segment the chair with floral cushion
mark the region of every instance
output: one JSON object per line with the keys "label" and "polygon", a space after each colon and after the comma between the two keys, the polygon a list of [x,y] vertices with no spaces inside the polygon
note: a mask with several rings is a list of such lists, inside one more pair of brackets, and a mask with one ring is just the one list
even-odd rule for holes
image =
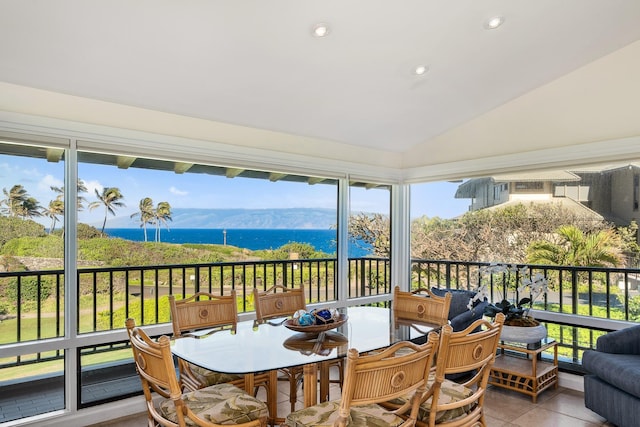
{"label": "chair with floral cushion", "polygon": [[[205,292],[199,292],[186,299],[176,300],[173,295],[169,295],[172,325],[175,338],[197,335],[198,330],[212,329],[212,333],[225,329],[235,330],[238,321],[236,291],[232,290],[229,295],[219,296]],[[235,385],[255,394],[255,390],[246,389],[252,384],[256,387],[265,387],[267,392],[267,403],[274,418],[277,407],[277,385],[275,381],[275,374],[268,373],[246,374],[229,374],[208,370],[178,358],[178,366],[180,374],[180,383],[184,391],[193,391],[217,384],[228,383]]]}
{"label": "chair with floral cushion", "polygon": [[[453,332],[451,326],[447,325],[442,328],[435,369],[430,375],[427,385],[427,392],[422,396],[416,426],[444,426],[449,427],[472,426],[486,426],[483,405],[490,372],[494,362],[505,315],[499,313],[493,323],[480,319],[463,331]],[[393,409],[406,406],[410,396],[404,396],[382,404],[385,408]],[[462,373],[470,371],[471,377],[460,384],[445,378],[445,375]]]}
{"label": "chair with floral cushion", "polygon": [[[417,416],[421,397],[425,392],[426,381],[433,364],[434,355],[438,347],[438,334],[431,331],[426,342],[421,345],[406,341],[399,342],[377,353],[362,356],[353,348],[348,351],[345,369],[345,376],[341,400],[324,402],[289,414],[285,422],[288,427],[300,427],[315,426],[366,427],[373,426],[406,427],[413,426]],[[402,396],[412,396],[410,400],[397,411],[401,413],[408,413],[405,418],[401,417],[393,410],[386,409],[378,404]]]}
{"label": "chair with floral cushion", "polygon": [[[183,394],[176,373],[170,347],[170,339],[166,336],[161,336],[157,341],[150,339],[142,329],[135,327],[135,321],[129,317],[126,322],[136,368],[141,380],[146,403],[149,426],[213,426],[234,425],[248,427],[263,427],[267,425],[268,411],[266,404],[255,398],[239,388],[228,383],[214,385]],[[154,405],[153,392],[165,398]]]}
{"label": "chair with floral cushion", "polygon": [[448,324],[448,317],[451,300],[451,294],[446,294],[443,296],[438,296],[434,294],[427,288],[420,288],[410,292],[401,291],[399,287],[395,285],[392,306],[395,324],[402,320],[413,321],[441,326]]}

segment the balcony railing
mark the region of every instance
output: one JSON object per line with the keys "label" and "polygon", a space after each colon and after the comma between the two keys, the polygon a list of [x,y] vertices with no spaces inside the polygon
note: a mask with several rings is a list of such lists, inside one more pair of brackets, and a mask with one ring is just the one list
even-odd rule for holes
{"label": "balcony railing", "polygon": [[[167,294],[183,296],[202,290],[224,295],[234,288],[239,298],[239,312],[253,311],[252,288],[265,289],[276,283],[289,287],[304,286],[308,303],[336,302],[338,294],[336,283],[336,260],[332,258],[320,259],[231,262],[205,264],[94,268],[78,268],[78,318],[77,333],[82,334],[122,329],[126,317],[135,317],[138,324],[149,325],[170,322]],[[540,273],[549,279],[550,290],[535,308],[537,317],[546,323],[550,335],[559,342],[563,361],[579,371],[582,351],[593,347],[597,336],[640,319],[640,299],[637,288],[640,277],[640,269],[549,266],[529,265],[530,274]],[[16,302],[4,328],[13,326],[9,334],[5,331],[2,345],[64,337],[64,270],[48,270],[23,272],[0,272],[0,288]],[[480,268],[488,263],[414,259],[412,263],[412,286],[444,287],[476,290],[481,279]],[[368,296],[387,295],[391,292],[389,260],[377,258],[357,258],[349,260],[348,298],[352,299]],[[39,353],[26,357],[16,356],[0,358],[0,368],[60,359],[64,353],[60,350]],[[491,277],[490,290],[492,301],[500,300],[506,291],[515,299],[513,285],[521,279],[516,272],[514,276]],[[83,355],[105,351],[107,344],[83,349]]]}
{"label": "balcony railing", "polygon": [[[139,324],[148,325],[169,322],[167,295],[184,296],[203,291],[224,295],[235,289],[239,299],[239,313],[253,311],[252,291],[254,287],[265,290],[276,283],[290,288],[304,286],[307,301],[311,303],[335,301],[337,297],[335,274],[335,258],[320,259],[231,262],[204,264],[91,268],[78,269],[77,282],[79,322],[76,329],[79,334],[122,329],[126,317],[134,317]],[[64,337],[64,270],[44,270],[20,272],[0,272],[0,287],[13,301],[10,312],[4,319],[16,319],[12,337],[0,343],[4,344]],[[357,258],[349,260],[349,298],[389,294],[389,260],[377,258]]]}
{"label": "balcony railing", "polygon": [[[595,347],[595,342],[599,336],[606,332],[628,326],[640,320],[640,294],[637,289],[640,278],[640,269],[528,265],[518,264],[517,268],[528,267],[530,277],[538,273],[549,279],[549,290],[544,296],[543,300],[535,303],[534,308],[535,317],[546,324],[549,336],[558,341],[561,365],[573,371],[582,371],[581,365],[582,351]],[[414,286],[441,287],[476,290],[483,277],[480,268],[488,263],[424,260],[412,260],[412,270]],[[529,295],[518,295],[517,286],[522,278],[520,271],[483,278],[489,282],[490,301],[498,302],[504,298],[514,301]]]}

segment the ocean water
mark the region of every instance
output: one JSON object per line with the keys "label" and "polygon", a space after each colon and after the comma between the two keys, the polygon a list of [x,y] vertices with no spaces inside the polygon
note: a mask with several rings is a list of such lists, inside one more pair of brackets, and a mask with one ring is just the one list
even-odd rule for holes
{"label": "ocean water", "polygon": [[[224,244],[226,238],[226,244],[251,250],[270,249],[276,249],[290,242],[308,243],[317,250],[332,254],[336,254],[336,231],[321,229],[193,229],[178,228],[174,229],[161,229],[161,242],[179,244],[184,243],[207,244]],[[144,232],[142,228],[106,228],[104,232],[110,236],[135,241],[144,241]],[[363,257],[371,254],[365,243],[349,242],[349,257]],[[148,240],[153,242],[155,229],[147,229]]]}

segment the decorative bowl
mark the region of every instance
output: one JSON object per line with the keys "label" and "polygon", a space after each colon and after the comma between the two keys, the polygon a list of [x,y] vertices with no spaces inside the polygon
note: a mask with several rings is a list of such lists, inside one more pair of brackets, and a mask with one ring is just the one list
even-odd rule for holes
{"label": "decorative bowl", "polygon": [[340,314],[340,317],[336,320],[330,323],[309,325],[305,326],[297,324],[294,319],[288,319],[284,322],[284,326],[294,331],[299,332],[314,333],[318,333],[334,329],[344,324],[348,320],[348,316],[345,314]]}

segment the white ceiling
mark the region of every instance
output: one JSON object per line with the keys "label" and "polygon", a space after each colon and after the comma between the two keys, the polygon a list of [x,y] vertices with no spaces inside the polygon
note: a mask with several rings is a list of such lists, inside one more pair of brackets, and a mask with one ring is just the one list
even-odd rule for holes
{"label": "white ceiling", "polygon": [[[0,82],[7,83],[181,115],[408,155],[406,165],[413,166],[412,153],[440,152],[441,160],[448,161],[478,155],[453,144],[440,144],[438,138],[499,107],[640,39],[640,0],[400,0],[326,0],[314,2],[299,0],[229,0],[175,1],[149,0],[69,1],[4,0],[0,4]],[[311,29],[318,22],[326,22],[331,29],[328,38],[312,38]],[[495,14],[505,16],[506,22],[498,29],[486,30],[483,23]],[[414,67],[423,64],[430,68],[424,76],[413,75]],[[591,141],[588,136],[575,136],[567,144]],[[563,132],[562,125],[552,131]]]}

